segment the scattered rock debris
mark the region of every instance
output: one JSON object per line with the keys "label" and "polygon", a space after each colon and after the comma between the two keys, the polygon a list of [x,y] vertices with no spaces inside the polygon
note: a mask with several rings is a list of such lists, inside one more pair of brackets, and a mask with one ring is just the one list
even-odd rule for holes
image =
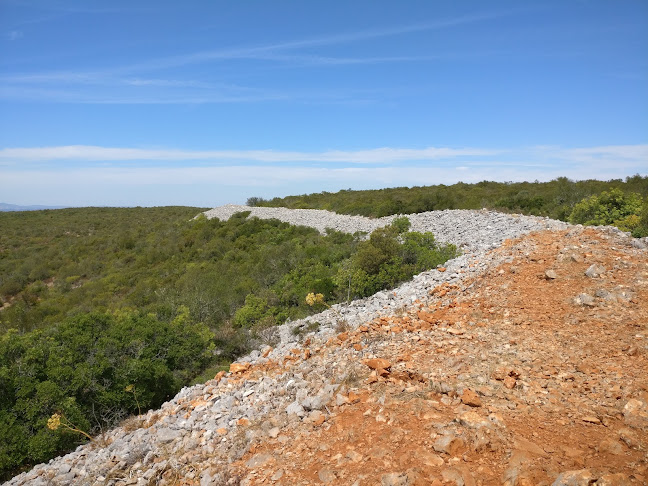
{"label": "scattered rock debris", "polygon": [[[6,484],[177,485],[466,485],[647,485],[648,479],[648,253],[619,233],[574,227],[557,231],[542,231],[510,240],[488,253],[474,253],[462,271],[433,272],[437,275],[458,274],[451,280],[438,282],[421,297],[396,310],[385,304],[383,315],[349,325],[342,340],[334,329],[325,327],[297,341],[275,343],[246,357],[206,384],[183,389],[174,399],[72,453],[12,479]],[[586,274],[594,266],[596,276]]]}

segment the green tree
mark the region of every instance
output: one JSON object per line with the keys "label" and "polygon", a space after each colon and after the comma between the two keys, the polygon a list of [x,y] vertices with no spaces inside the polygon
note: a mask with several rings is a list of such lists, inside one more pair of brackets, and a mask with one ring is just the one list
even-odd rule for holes
{"label": "green tree", "polygon": [[392,228],[399,234],[406,233],[411,228],[411,223],[409,219],[405,216],[401,216],[394,219],[391,223]]}
{"label": "green tree", "polygon": [[409,225],[407,218],[397,218],[395,224],[375,230],[368,239],[358,244],[358,249],[349,260],[349,264],[340,266],[335,281],[342,296],[366,297],[382,289],[390,288],[420,272],[434,267],[457,255],[456,248],[451,245],[438,245],[432,233],[406,232]]}
{"label": "green tree", "polygon": [[574,224],[595,225],[615,225],[626,231],[631,231],[640,224],[639,214],[642,208],[642,200],[640,195],[636,193],[631,193],[627,194],[619,189],[613,189],[609,191],[604,191],[598,196],[594,195],[586,198],[575,205],[569,217],[569,221]]}
{"label": "green tree", "polygon": [[[172,322],[161,322],[151,315],[122,311],[114,314],[100,313],[86,314],[69,318],[58,326],[23,334],[11,330],[0,336],[0,443],[0,475],[25,463],[42,462],[79,444],[84,438],[68,429],[47,429],[47,423],[54,413],[61,414],[78,429],[89,432],[107,426],[139,409],[158,406],[173,395],[192,377],[212,360],[213,334],[204,324],[191,322],[187,309],[181,307]],[[127,389],[129,385],[137,386],[137,400]]]}
{"label": "green tree", "polygon": [[245,303],[242,307],[238,309],[234,315],[234,325],[238,327],[250,328],[258,321],[260,321],[266,314],[268,310],[268,301],[253,294],[248,294],[245,299]]}
{"label": "green tree", "polygon": [[631,230],[634,237],[648,237],[648,195],[644,200],[643,206],[641,212],[639,216],[639,221],[637,225]]}

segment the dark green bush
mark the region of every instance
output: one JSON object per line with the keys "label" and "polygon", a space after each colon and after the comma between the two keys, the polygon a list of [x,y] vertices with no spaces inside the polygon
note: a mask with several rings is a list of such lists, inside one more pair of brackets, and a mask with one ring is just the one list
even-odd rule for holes
{"label": "dark green bush", "polygon": [[574,224],[597,225],[614,225],[625,231],[631,231],[640,226],[640,219],[639,215],[642,207],[642,199],[640,195],[636,193],[625,193],[618,189],[613,189],[609,191],[604,191],[599,195],[593,195],[586,198],[575,205],[569,217],[569,221]]}
{"label": "dark green bush", "polygon": [[0,336],[0,468],[3,474],[23,464],[44,461],[77,445],[84,438],[65,429],[49,430],[46,421],[56,412],[60,412],[79,429],[91,432],[112,425],[118,420],[138,410],[138,404],[125,388],[131,384],[136,388],[139,404],[143,410],[157,406],[174,395],[192,377],[212,360],[213,337],[206,325],[190,323],[186,309],[182,309],[171,322],[162,322],[149,315],[121,312],[117,314],[96,313],[69,318],[59,325],[25,334],[10,331]]}
{"label": "dark green bush", "polygon": [[[75,447],[84,437],[64,429],[50,430],[45,426],[53,413],[61,412],[78,427],[91,433],[111,425],[138,409],[158,406],[206,369],[216,369],[248,351],[265,327],[314,313],[304,300],[309,292],[321,293],[330,303],[388,288],[435,264],[440,255],[449,258],[455,253],[448,247],[437,247],[432,236],[405,232],[409,226],[407,218],[396,219],[393,226],[374,232],[368,240],[330,230],[323,236],[313,229],[293,226],[274,220],[247,219],[249,212],[238,213],[228,221],[193,219],[199,208],[78,208],[66,210],[0,214],[0,299],[11,304],[0,311],[0,478],[21,467],[47,459]],[[133,384],[138,400],[124,389]]]}
{"label": "dark green bush", "polygon": [[641,212],[639,218],[639,222],[636,227],[632,231],[632,235],[635,237],[648,237],[648,196],[644,200]]}
{"label": "dark green bush", "polygon": [[392,222],[391,225],[398,234],[402,234],[410,230],[411,224],[410,219],[405,216],[395,218]]}
{"label": "dark green bush", "polygon": [[452,245],[438,245],[431,233],[405,232],[409,225],[407,218],[397,218],[395,224],[375,230],[366,241],[360,243],[356,252],[350,259],[348,264],[341,266],[335,279],[342,297],[366,297],[380,290],[390,288],[420,272],[433,268],[449,259],[457,256],[456,248]]}

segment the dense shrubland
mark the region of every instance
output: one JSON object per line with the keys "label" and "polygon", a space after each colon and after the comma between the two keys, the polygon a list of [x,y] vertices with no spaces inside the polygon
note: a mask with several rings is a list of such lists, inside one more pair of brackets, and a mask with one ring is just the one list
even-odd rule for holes
{"label": "dense shrubland", "polygon": [[[323,236],[313,229],[293,226],[274,220],[247,219],[244,212],[225,222],[194,217],[200,208],[169,207],[165,208],[85,208],[49,211],[0,213],[0,480],[17,470],[73,448],[85,438],[68,427],[48,428],[54,414],[77,429],[95,434],[136,412],[158,406],[186,384],[210,378],[217,370],[248,349],[266,327],[308,315],[334,303],[365,296],[395,285],[456,255],[455,247],[437,245],[432,234],[410,233],[408,218],[397,218],[391,226],[374,231],[367,239],[331,231]],[[251,197],[248,204],[327,209],[342,213],[380,216],[443,209],[475,209],[484,207],[549,217],[582,224],[612,224],[637,236],[648,236],[648,177],[634,176],[625,180],[573,182],[563,177],[547,183],[482,183],[315,194],[268,200]],[[305,300],[307,293],[318,297],[311,308]]]}
{"label": "dense shrubland", "polygon": [[619,189],[612,189],[608,191],[604,191],[598,195],[592,195],[585,198],[574,206],[569,217],[569,222],[590,225],[613,225],[624,231],[630,231],[635,236],[648,236],[648,197],[644,203],[639,193],[625,193]]}
{"label": "dense shrubland", "polygon": [[68,429],[51,430],[46,427],[49,418],[55,413],[61,414],[82,431],[96,432],[121,420],[141,406],[146,410],[163,402],[212,360],[213,339],[208,328],[202,324],[191,322],[185,309],[181,309],[172,321],[160,321],[153,316],[140,313],[101,313],[81,314],[54,326],[24,334],[11,330],[0,337],[0,471],[7,471],[23,463],[44,461],[77,445],[82,437]]}
{"label": "dense shrubland", "polygon": [[173,207],[169,208],[89,208],[30,212],[0,213],[0,312],[0,478],[23,466],[53,457],[86,439],[66,427],[47,428],[48,420],[56,413],[80,430],[95,433],[140,410],[156,407],[190,382],[210,378],[219,368],[247,350],[264,328],[318,311],[305,303],[307,293],[322,294],[325,305],[371,294],[455,256],[454,246],[438,246],[431,234],[408,233],[409,222],[404,218],[397,219],[392,226],[375,231],[368,239],[331,231],[325,236],[310,228],[293,226],[274,220],[247,219],[244,212],[225,222],[194,217],[201,209]]}
{"label": "dense shrubland", "polygon": [[[459,183],[447,186],[443,185],[420,187],[357,191],[345,190],[334,193],[325,192],[267,200],[257,197],[250,198],[247,204],[258,206],[283,206],[291,208],[303,208],[326,209],[339,213],[379,217],[395,214],[407,214],[446,209],[475,209],[488,208],[531,215],[548,216],[555,219],[585,224],[617,224],[625,230],[632,232],[634,236],[648,236],[648,178],[637,175],[622,180],[600,181],[595,180],[573,181],[563,177],[544,183],[535,182],[507,183],[484,181],[474,184]],[[633,213],[614,219],[619,191],[628,201]],[[590,210],[584,211],[575,207],[592,196],[597,196],[595,201],[590,200]],[[589,216],[596,213],[600,216]],[[638,217],[627,219],[633,215]]]}

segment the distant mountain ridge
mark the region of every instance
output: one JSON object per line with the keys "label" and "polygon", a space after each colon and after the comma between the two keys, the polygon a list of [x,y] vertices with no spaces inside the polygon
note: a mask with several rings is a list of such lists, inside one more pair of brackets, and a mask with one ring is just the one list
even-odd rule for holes
{"label": "distant mountain ridge", "polygon": [[56,209],[62,209],[66,206],[55,206],[33,205],[24,206],[22,205],[17,205],[6,203],[0,203],[0,211],[8,212],[9,211],[31,211],[35,210]]}

